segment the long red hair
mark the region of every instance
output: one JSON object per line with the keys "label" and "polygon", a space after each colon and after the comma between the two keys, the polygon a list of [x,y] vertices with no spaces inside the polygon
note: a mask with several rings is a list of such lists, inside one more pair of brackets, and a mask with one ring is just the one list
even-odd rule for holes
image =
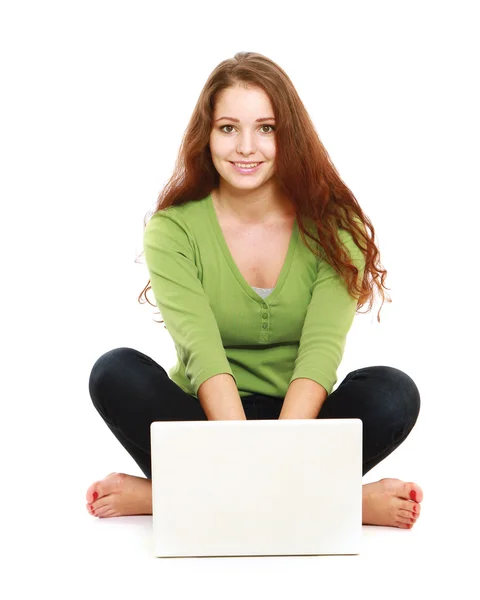
{"label": "long red hair", "polygon": [[[364,214],[355,197],[340,177],[319,137],[313,124],[288,75],[274,62],[261,54],[250,52],[239,52],[232,58],[222,61],[211,73],[200,94],[181,144],[173,173],[158,198],[155,210],[145,215],[144,226],[154,213],[172,206],[203,199],[219,184],[219,176],[212,162],[209,145],[215,103],[218,92],[236,85],[253,86],[263,89],[270,99],[274,111],[276,152],[275,157],[275,175],[296,208],[296,216],[303,243],[319,257],[315,249],[308,245],[305,235],[315,241],[323,250],[322,256],[344,280],[352,297],[358,298],[357,311],[368,302],[367,314],[373,308],[375,285],[384,304],[385,299],[384,282],[387,272],[381,265],[379,252],[375,244],[375,230],[368,217]],[[358,269],[350,262],[350,258],[338,236],[338,227],[348,231],[356,244],[364,253],[366,263],[363,280],[358,283]],[[304,219],[310,219],[316,227],[319,240],[309,233],[304,224]],[[138,298],[139,303],[150,302],[146,294],[150,288],[150,279]],[[381,306],[376,319],[380,323]]]}

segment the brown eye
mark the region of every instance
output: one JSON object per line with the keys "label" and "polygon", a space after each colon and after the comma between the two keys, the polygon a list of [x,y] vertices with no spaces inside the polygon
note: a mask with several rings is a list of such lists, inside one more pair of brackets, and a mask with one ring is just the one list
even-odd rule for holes
{"label": "brown eye", "polygon": [[225,125],[225,126],[220,127],[220,130],[224,132],[225,133],[230,133],[228,132],[223,130],[227,127],[229,127],[233,129],[233,126],[229,125]]}

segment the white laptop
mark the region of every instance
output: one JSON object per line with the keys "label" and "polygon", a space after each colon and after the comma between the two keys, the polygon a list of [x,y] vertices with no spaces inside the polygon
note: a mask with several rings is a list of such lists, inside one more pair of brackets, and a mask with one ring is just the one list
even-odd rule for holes
{"label": "white laptop", "polygon": [[159,557],[254,556],[345,554],[359,554],[362,530],[362,421],[358,419],[295,419],[289,420],[203,421],[182,421],[152,422],[151,429],[153,523],[154,556]]}

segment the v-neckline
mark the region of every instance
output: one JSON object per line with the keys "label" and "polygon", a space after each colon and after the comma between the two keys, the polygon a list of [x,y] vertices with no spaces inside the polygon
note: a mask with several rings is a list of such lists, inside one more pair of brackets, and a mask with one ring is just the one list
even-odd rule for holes
{"label": "v-neckline", "polygon": [[224,256],[238,282],[251,298],[262,303],[272,302],[280,292],[283,286],[292,263],[298,240],[298,226],[297,219],[295,218],[288,248],[285,259],[276,284],[272,292],[265,298],[259,295],[248,283],[243,276],[234,260],[223,234],[213,202],[211,192],[207,197],[206,204],[211,224]]}

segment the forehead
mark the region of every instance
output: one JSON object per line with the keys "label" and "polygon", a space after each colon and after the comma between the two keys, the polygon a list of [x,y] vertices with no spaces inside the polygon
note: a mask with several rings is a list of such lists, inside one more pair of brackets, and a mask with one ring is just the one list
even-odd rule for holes
{"label": "forehead", "polygon": [[242,86],[236,86],[224,89],[217,96],[214,108],[214,113],[215,119],[223,115],[238,118],[263,117],[274,116],[273,106],[268,96],[264,90],[253,86],[246,88]]}

